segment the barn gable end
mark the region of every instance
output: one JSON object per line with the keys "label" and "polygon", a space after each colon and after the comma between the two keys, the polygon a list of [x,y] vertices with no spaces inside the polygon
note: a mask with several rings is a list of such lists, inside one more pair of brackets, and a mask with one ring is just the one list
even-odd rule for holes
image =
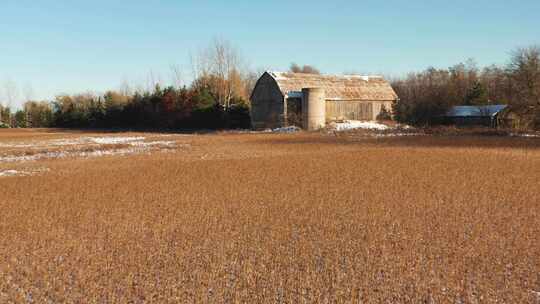
{"label": "barn gable end", "polygon": [[251,113],[252,125],[254,129],[273,128],[280,127],[283,123],[284,105],[284,98],[276,81],[269,73],[264,73],[257,82],[251,96]]}

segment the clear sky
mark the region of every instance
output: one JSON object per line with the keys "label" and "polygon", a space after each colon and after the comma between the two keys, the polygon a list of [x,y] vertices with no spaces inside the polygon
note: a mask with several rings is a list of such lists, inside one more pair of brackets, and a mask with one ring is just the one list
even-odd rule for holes
{"label": "clear sky", "polygon": [[232,0],[226,1],[136,0],[126,1],[104,0],[0,0],[0,100],[5,100],[7,82],[16,85],[20,99],[27,95],[36,99],[51,98],[58,94],[117,89],[123,81],[136,85],[144,84],[150,72],[165,82],[170,81],[170,65],[175,64],[184,68],[186,81],[191,81],[190,54],[207,45],[216,37],[228,40],[239,49],[252,69],[286,70],[291,62],[314,65],[326,73],[356,72],[397,76],[430,66],[446,67],[473,57],[480,66],[506,63],[511,50],[517,47],[540,43],[540,0],[461,0],[445,1],[433,0],[385,1],[337,0],[331,1],[303,0],[287,1],[283,0],[263,1]]}

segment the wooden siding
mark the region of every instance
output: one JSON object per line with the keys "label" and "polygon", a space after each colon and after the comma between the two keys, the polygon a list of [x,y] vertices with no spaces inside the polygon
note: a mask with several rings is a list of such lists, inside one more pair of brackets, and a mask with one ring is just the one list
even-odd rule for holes
{"label": "wooden siding", "polygon": [[368,102],[348,101],[332,101],[328,100],[326,103],[326,115],[327,121],[344,120],[371,120],[373,115],[373,107],[372,103]]}

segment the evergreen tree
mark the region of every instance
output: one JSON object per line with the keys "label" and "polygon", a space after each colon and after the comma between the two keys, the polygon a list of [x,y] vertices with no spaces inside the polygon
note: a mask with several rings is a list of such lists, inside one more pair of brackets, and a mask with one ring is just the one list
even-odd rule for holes
{"label": "evergreen tree", "polygon": [[481,83],[477,81],[474,84],[468,91],[466,97],[465,104],[468,105],[485,105],[489,103],[488,94],[486,89],[485,88]]}
{"label": "evergreen tree", "polygon": [[15,127],[20,128],[24,128],[28,127],[27,117],[27,113],[24,111],[20,110],[16,112],[14,117],[15,119]]}
{"label": "evergreen tree", "polygon": [[385,121],[392,120],[392,116],[390,110],[385,107],[386,106],[382,105],[381,108],[380,112],[377,117],[376,117],[378,121]]}

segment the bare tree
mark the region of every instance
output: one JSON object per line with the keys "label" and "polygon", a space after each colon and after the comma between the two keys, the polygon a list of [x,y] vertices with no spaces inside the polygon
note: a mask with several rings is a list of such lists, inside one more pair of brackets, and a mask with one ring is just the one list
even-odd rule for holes
{"label": "bare tree", "polygon": [[496,65],[492,65],[484,68],[479,76],[480,77],[480,81],[487,90],[488,100],[494,102],[503,102],[507,103],[511,101],[512,97],[512,81],[505,69]]}
{"label": "bare tree", "polygon": [[147,85],[146,89],[148,92],[152,92],[157,86],[163,84],[161,76],[159,73],[154,73],[154,71],[152,70],[150,70],[147,76]]}
{"label": "bare tree", "polygon": [[[357,70],[353,69],[348,69],[350,70],[346,70],[341,74],[346,75],[359,75],[357,76],[366,75],[370,75],[370,73],[363,73]],[[390,78],[384,78],[388,80]]]}
{"label": "bare tree", "polygon": [[257,82],[267,69],[258,69],[255,71],[251,71],[247,73],[245,79],[244,78],[246,88],[246,92],[248,96],[248,98],[252,96],[251,95],[255,87]]}
{"label": "bare tree", "polygon": [[204,49],[200,50],[197,56],[192,57],[192,65],[196,86],[211,88],[213,94],[219,103],[225,108],[230,108],[231,100],[236,96],[247,97],[245,85],[243,85],[244,71],[243,63],[238,51],[230,42],[220,39],[215,39],[210,46]]}
{"label": "bare tree", "polygon": [[290,72],[295,73],[314,74],[320,74],[320,71],[316,68],[313,66],[309,65],[305,65],[301,66],[295,63],[292,63],[289,69]]}
{"label": "bare tree", "polygon": [[12,80],[8,78],[8,79],[5,80],[4,84],[4,88],[7,101],[7,107],[11,107],[18,97],[18,88],[16,83]]}
{"label": "bare tree", "polygon": [[230,81],[234,73],[238,72],[239,58],[236,49],[227,41],[215,39],[212,48],[213,48],[211,60],[213,74],[217,77],[217,85],[218,101],[227,109],[230,105],[230,100],[233,96],[233,90]]}
{"label": "bare tree", "polygon": [[31,101],[35,98],[34,94],[35,95],[33,87],[31,83],[29,82],[27,82],[24,86],[22,90],[22,92],[24,96],[24,102]]}
{"label": "bare tree", "polygon": [[171,80],[173,85],[176,89],[180,89],[184,85],[182,69],[181,68],[178,64],[172,64],[170,66]]}
{"label": "bare tree", "polygon": [[127,78],[128,77],[124,77],[119,87],[119,90],[122,95],[126,96],[130,96],[132,93],[132,87],[129,82]]}
{"label": "bare tree", "polygon": [[527,48],[519,48],[512,52],[512,56],[508,68],[509,73],[514,83],[516,94],[519,100],[514,101],[515,104],[526,105],[533,105],[540,106],[540,46],[532,46]]}

